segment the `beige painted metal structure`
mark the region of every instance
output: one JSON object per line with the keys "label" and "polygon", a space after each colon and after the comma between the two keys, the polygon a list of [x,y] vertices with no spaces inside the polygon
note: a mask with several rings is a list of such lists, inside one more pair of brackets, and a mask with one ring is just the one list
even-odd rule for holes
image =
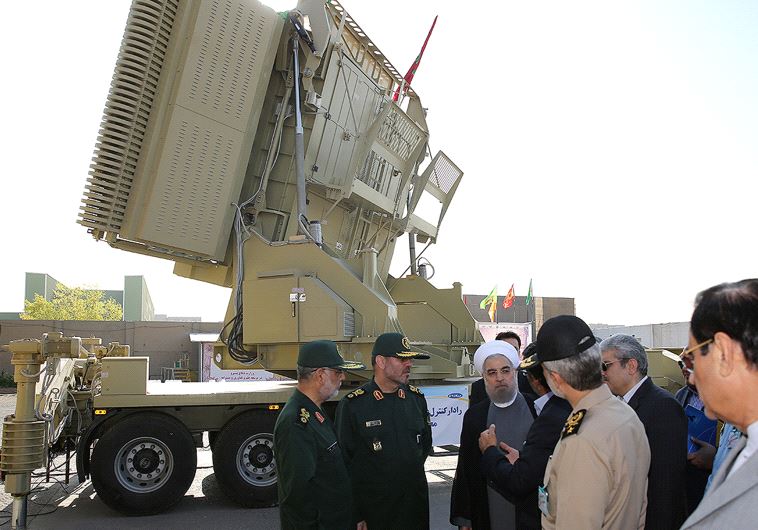
{"label": "beige painted metal structure", "polygon": [[[97,238],[121,249],[173,260],[176,274],[232,288],[220,364],[227,369],[263,364],[267,369],[291,375],[298,343],[321,338],[338,341],[345,356],[365,360],[374,337],[386,331],[403,331],[438,357],[413,374],[435,379],[472,375],[467,350],[482,340],[461,300],[460,287],[441,292],[414,275],[391,281],[388,272],[398,236],[408,233],[415,243],[434,243],[463,173],[442,151],[431,156],[425,108],[412,88],[397,102],[391,97],[403,78],[339,2],[301,1],[296,12],[278,14],[258,3],[243,1],[176,2],[155,0],[134,3],[115,73],[79,221]],[[424,197],[438,204],[439,214],[424,220],[416,210]],[[396,297],[402,296],[407,307],[399,309]],[[416,271],[415,254],[410,269]]]}

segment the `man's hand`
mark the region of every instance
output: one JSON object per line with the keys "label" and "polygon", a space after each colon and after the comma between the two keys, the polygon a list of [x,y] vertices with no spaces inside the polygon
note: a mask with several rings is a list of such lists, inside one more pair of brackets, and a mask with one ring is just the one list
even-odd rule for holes
{"label": "man's hand", "polygon": [[481,452],[484,453],[488,447],[497,447],[497,440],[495,432],[495,426],[493,423],[489,428],[481,433],[479,439],[479,447]]}
{"label": "man's hand", "polygon": [[517,449],[511,447],[504,442],[500,442],[499,447],[504,451],[505,455],[508,460],[510,464],[514,464],[518,460],[520,453]]}
{"label": "man's hand", "polygon": [[716,448],[710,444],[691,436],[691,440],[700,447],[695,453],[688,453],[687,458],[688,460],[694,467],[705,470],[711,470],[713,467],[713,463],[716,452]]}
{"label": "man's hand", "polygon": [[367,530],[367,524],[365,520],[357,523],[357,527],[356,530]]}

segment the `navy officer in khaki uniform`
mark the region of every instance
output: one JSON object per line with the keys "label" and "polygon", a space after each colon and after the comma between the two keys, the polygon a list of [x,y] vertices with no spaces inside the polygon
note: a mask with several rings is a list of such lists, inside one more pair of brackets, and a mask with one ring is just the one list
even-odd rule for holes
{"label": "navy officer in khaki uniform", "polygon": [[298,385],[278,416],[274,431],[274,449],[278,474],[278,494],[282,529],[307,529],[342,530],[356,527],[352,520],[350,482],[332,422],[321,407],[324,402],[336,396],[344,376],[343,369],[364,369],[362,364],[344,361],[333,342],[324,340],[304,344],[300,349],[297,364]]}
{"label": "navy officer in khaki uniform", "polygon": [[597,529],[622,530],[643,529],[645,525],[647,493],[647,480],[650,458],[648,440],[643,426],[633,409],[612,394],[601,378],[601,354],[599,345],[586,323],[574,315],[562,315],[547,320],[540,329],[536,342],[536,354],[548,384],[554,394],[567,400],[572,405],[572,412],[563,428],[560,438],[545,471],[543,486],[538,489],[538,502],[542,515],[542,529],[583,530]]}
{"label": "navy officer in khaki uniform", "polygon": [[384,333],[377,338],[372,353],[374,380],[345,396],[338,405],[336,420],[338,437],[353,485],[354,521],[361,528],[372,530],[423,530],[429,528],[429,510],[428,487],[423,465],[432,448],[431,425],[426,401],[421,391],[408,382],[413,359],[428,359],[429,355],[412,351],[408,339],[399,333]]}

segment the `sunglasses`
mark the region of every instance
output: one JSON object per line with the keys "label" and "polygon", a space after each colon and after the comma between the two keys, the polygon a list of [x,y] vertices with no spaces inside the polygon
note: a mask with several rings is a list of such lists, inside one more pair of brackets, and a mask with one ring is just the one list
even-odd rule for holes
{"label": "sunglasses", "polygon": [[713,337],[696,345],[690,348],[685,349],[680,355],[680,358],[684,358],[689,357],[690,359],[694,356],[692,354],[697,350],[706,346],[713,342]]}
{"label": "sunglasses", "polygon": [[603,372],[608,371],[610,365],[611,365],[617,362],[625,360],[627,360],[630,358],[620,358],[622,359],[618,359],[611,361],[605,361],[601,362],[601,369]]}

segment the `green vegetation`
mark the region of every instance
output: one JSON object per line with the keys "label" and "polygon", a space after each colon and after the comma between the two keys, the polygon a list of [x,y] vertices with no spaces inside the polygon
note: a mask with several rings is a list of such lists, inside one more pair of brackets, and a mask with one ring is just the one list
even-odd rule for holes
{"label": "green vegetation", "polygon": [[54,291],[53,299],[49,301],[37,294],[33,301],[25,300],[25,312],[20,314],[20,318],[26,320],[96,320],[119,321],[123,319],[123,310],[117,302],[111,299],[104,299],[104,291],[94,290],[87,290],[80,288],[71,288],[60,285]]}
{"label": "green vegetation", "polygon": [[13,375],[7,373],[3,370],[4,371],[0,371],[0,388],[4,388],[15,387],[16,385],[14,381]]}

